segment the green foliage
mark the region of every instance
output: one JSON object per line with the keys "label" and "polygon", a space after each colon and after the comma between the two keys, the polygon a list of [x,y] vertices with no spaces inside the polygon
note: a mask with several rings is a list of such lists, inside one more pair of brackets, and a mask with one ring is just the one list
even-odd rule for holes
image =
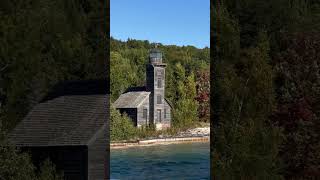
{"label": "green foliage", "polygon": [[[200,92],[196,88],[197,83],[201,79],[197,79],[194,75],[195,72],[206,72],[209,68],[210,57],[209,48],[200,49],[190,46],[185,46],[181,47],[175,46],[167,46],[159,44],[159,49],[164,53],[164,62],[167,63],[166,72],[166,97],[173,105],[173,119],[175,126],[188,126],[198,121],[199,116],[198,111],[199,106],[196,98]],[[145,85],[146,74],[145,70],[148,59],[148,52],[154,46],[147,41],[142,41],[130,39],[124,42],[111,38],[111,101],[115,101],[128,87]],[[140,134],[150,134],[148,129]],[[208,87],[206,90],[209,91]]]}
{"label": "green foliage", "polygon": [[0,177],[1,179],[12,180],[21,180],[23,179],[28,180],[32,180],[36,179],[35,170],[35,168],[31,161],[31,159],[29,155],[25,153],[19,153],[15,148],[11,146],[6,146],[9,145],[2,142],[1,141],[0,150],[0,159],[1,157],[0,166]]}
{"label": "green foliage", "polygon": [[280,130],[271,125],[269,118],[274,108],[274,102],[273,72],[270,64],[269,51],[269,42],[267,34],[263,31],[259,33],[256,47],[246,48],[240,48],[239,43],[240,37],[238,24],[233,19],[226,10],[222,7],[220,18],[221,28],[217,34],[228,39],[221,38],[218,44],[217,50],[220,60],[216,68],[216,74],[219,78],[217,82],[219,86],[214,87],[220,97],[218,114],[219,118],[218,124],[213,131],[215,131],[215,145],[212,152],[213,163],[212,168],[213,173],[217,179],[239,179],[243,178],[248,179],[280,179],[281,168],[278,155],[280,142]]}
{"label": "green foliage", "polygon": [[143,126],[138,129],[137,130],[139,139],[143,139],[151,137],[156,137],[158,135],[154,128],[153,127]]}
{"label": "green foliage", "polygon": [[198,104],[197,103],[195,100],[189,99],[178,100],[178,105],[174,111],[173,110],[174,115],[173,124],[174,127],[189,127],[193,125],[198,119],[197,109],[196,109]]}
{"label": "green foliage", "polygon": [[213,107],[214,111],[214,132],[212,152],[212,170],[218,179],[236,179],[240,178],[251,179],[306,178],[319,176],[319,164],[317,160],[320,156],[316,149],[319,145],[319,136],[316,131],[319,127],[317,111],[319,106],[319,89],[317,88],[319,80],[317,59],[319,50],[318,35],[319,27],[319,3],[315,1],[307,1],[295,0],[291,1],[281,0],[262,1],[248,0],[225,0],[216,7],[212,6],[212,17],[217,19],[217,23],[213,23],[211,31],[213,36],[217,41],[214,63],[214,85],[213,89],[214,97]]}
{"label": "green foliage", "polygon": [[71,1],[57,0],[53,1],[47,0],[2,0],[0,4],[0,99],[1,106],[0,109],[0,149],[0,179],[34,180],[39,179],[62,179],[62,177],[56,175],[55,167],[47,160],[41,168],[40,174],[37,174],[28,154],[19,152],[16,148],[2,142],[4,139],[2,132],[11,130],[28,112],[36,104],[46,95],[50,88],[58,82],[65,80],[75,80],[84,79],[105,78],[106,70],[104,55],[105,51],[105,40],[103,23],[105,18],[102,10],[104,2],[99,0],[85,1],[69,0]]}
{"label": "green foliage", "polygon": [[137,81],[138,77],[136,73],[136,68],[130,64],[130,60],[126,58],[122,57],[122,55],[117,52],[111,52],[110,55],[111,56],[110,60],[110,74],[111,78],[110,79],[111,99],[112,102],[116,100],[124,91],[125,90]]}
{"label": "green foliage", "polygon": [[62,180],[64,175],[59,174],[56,170],[55,165],[47,159],[40,165],[40,169],[38,171],[33,164],[30,156],[28,153],[22,152],[13,146],[9,144],[3,139],[1,139],[0,144],[0,159],[1,157],[0,166],[0,179],[11,180]]}
{"label": "green foliage", "polygon": [[131,119],[126,116],[125,114],[123,115],[122,116],[118,110],[116,110],[111,104],[110,111],[110,135],[111,141],[122,140],[131,140],[137,137],[137,130],[134,126]]}
{"label": "green foliage", "polygon": [[197,93],[196,100],[199,102],[198,115],[201,121],[208,122],[210,121],[210,105],[209,107],[210,101],[210,71],[209,69],[207,70],[201,71],[197,71],[196,76],[196,85]]}
{"label": "green foliage", "polygon": [[185,75],[183,69],[181,69],[181,65],[177,64],[176,67],[176,71],[179,75],[177,77],[176,82],[178,86],[177,91],[177,96],[176,98],[177,100],[178,101],[174,102],[175,107],[173,111],[173,125],[176,127],[188,127],[198,120],[198,103],[195,99],[196,95],[196,87],[194,74],[192,72],[189,76],[185,77],[183,76]]}
{"label": "green foliage", "polygon": [[20,0],[15,1],[5,0],[0,2],[0,32],[1,36],[0,41],[0,82],[1,86],[0,91],[0,97],[5,97],[2,105],[3,111],[3,125],[8,129],[13,128],[26,114],[30,109],[42,99],[53,85],[60,81],[98,78],[106,71],[105,66],[101,66],[101,61],[105,61],[101,56],[101,52],[104,51],[104,46],[95,44],[99,38],[105,40],[105,37],[101,36],[102,28],[91,29],[96,23],[102,21],[97,19],[102,6],[102,2],[95,0],[88,3],[73,0],[69,1],[59,0],[55,1],[43,0],[28,1]]}
{"label": "green foliage", "polygon": [[156,130],[156,129],[155,125],[151,124],[153,125],[146,126],[142,126],[138,128],[137,129],[137,139],[141,139],[156,138],[161,137],[159,136],[166,137],[171,137],[177,135],[177,133],[181,131],[181,129],[174,127],[173,126],[169,128],[161,130]]}
{"label": "green foliage", "polygon": [[37,179],[42,180],[63,180],[63,176],[57,172],[54,164],[48,159],[47,159],[41,164],[40,169],[39,178]]}
{"label": "green foliage", "polygon": [[319,92],[320,78],[319,72],[320,38],[319,33],[300,32],[286,35],[281,39],[282,51],[276,56],[275,61],[277,100],[277,110],[273,115],[273,119],[278,125],[284,129],[284,136],[285,136],[281,150],[282,158],[286,165],[285,170],[285,174],[287,178],[310,178],[319,176],[319,171],[320,165],[318,160],[320,156],[318,149],[320,146],[319,125],[320,109],[320,90]]}

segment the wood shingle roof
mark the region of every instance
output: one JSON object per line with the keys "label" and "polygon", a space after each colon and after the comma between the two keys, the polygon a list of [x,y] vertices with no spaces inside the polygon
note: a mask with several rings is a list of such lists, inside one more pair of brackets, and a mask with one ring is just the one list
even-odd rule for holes
{"label": "wood shingle roof", "polygon": [[131,92],[127,92],[123,94],[121,94],[119,98],[115,101],[113,105],[116,107],[114,108],[136,108],[144,101],[149,97],[150,93],[151,92],[143,91],[133,91]]}
{"label": "wood shingle roof", "polygon": [[50,146],[73,145],[88,145],[97,132],[103,130],[107,130],[107,126],[109,109],[108,105],[109,101],[109,95],[101,93],[102,94],[91,94],[81,95],[80,93],[76,95],[64,95],[52,98],[37,105],[28,114],[9,134],[9,141],[18,146]]}

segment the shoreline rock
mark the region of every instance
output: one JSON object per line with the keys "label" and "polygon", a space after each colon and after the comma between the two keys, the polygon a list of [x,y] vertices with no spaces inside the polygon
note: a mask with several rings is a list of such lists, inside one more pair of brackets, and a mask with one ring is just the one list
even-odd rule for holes
{"label": "shoreline rock", "polygon": [[145,146],[158,145],[168,144],[183,143],[197,142],[210,141],[210,127],[198,127],[196,128],[188,129],[188,130],[180,132],[177,135],[173,136],[164,135],[160,135],[157,137],[150,137],[140,140],[133,140],[123,141],[111,142],[110,145],[110,149],[119,149],[133,147]]}
{"label": "shoreline rock", "polygon": [[178,133],[178,135],[185,136],[192,136],[190,137],[197,136],[210,136],[210,127],[199,127],[197,128],[189,129],[185,131]]}
{"label": "shoreline rock", "polygon": [[200,137],[184,137],[166,138],[158,139],[142,140],[135,142],[114,143],[110,143],[110,149],[120,149],[134,147],[150,146],[157,145],[164,145],[181,143],[185,143],[202,142],[209,142],[210,140],[210,136],[204,136]]}

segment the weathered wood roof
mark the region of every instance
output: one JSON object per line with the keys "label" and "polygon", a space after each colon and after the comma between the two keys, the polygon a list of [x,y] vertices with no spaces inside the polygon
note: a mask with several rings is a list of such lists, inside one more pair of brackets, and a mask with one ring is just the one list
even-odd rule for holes
{"label": "weathered wood roof", "polygon": [[121,94],[119,98],[115,101],[113,105],[116,107],[114,108],[136,108],[144,101],[149,97],[150,93],[151,92],[143,91],[133,91],[131,92],[127,92],[123,94]]}
{"label": "weathered wood roof", "polygon": [[101,93],[102,94],[89,94],[83,95],[79,94],[75,95],[65,95],[54,98],[38,104],[29,113],[9,134],[9,141],[18,146],[49,146],[72,145],[88,145],[94,139],[96,134],[102,130],[107,130],[107,124],[109,109],[108,105],[109,99],[109,95]]}

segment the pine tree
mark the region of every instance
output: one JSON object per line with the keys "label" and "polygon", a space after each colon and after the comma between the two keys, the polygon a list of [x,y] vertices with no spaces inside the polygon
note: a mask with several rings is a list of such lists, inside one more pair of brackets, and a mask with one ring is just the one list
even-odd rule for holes
{"label": "pine tree", "polygon": [[257,46],[240,50],[239,41],[239,33],[237,24],[222,6],[219,12],[220,25],[217,29],[221,36],[225,38],[217,42],[218,50],[217,51],[219,60],[216,66],[216,70],[215,75],[219,77],[214,88],[216,96],[220,97],[218,114],[219,120],[218,125],[213,130],[215,135],[212,159],[213,163],[212,170],[212,174],[218,179],[239,179],[243,178],[248,179],[280,179],[280,164],[278,155],[280,140],[280,131],[270,123],[269,118],[274,108],[274,101],[273,72],[270,64],[269,51],[269,41],[265,32],[261,31],[257,38]]}

